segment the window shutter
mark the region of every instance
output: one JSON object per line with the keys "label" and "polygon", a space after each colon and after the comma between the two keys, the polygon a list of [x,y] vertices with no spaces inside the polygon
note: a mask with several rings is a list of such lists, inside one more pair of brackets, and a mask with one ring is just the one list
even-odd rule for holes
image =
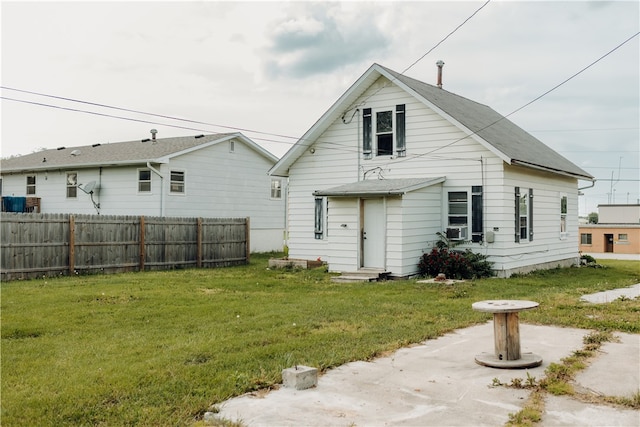
{"label": "window shutter", "polygon": [[519,187],[515,187],[515,198],[514,202],[515,206],[515,242],[518,243],[520,242],[520,228],[519,221],[520,213],[519,209],[520,205],[520,189]]}
{"label": "window shutter", "polygon": [[472,231],[472,242],[482,242],[483,232],[483,190],[482,186],[472,186]]}
{"label": "window shutter", "polygon": [[319,197],[315,197],[315,214],[314,229],[315,239],[323,239],[323,198]]}
{"label": "window shutter", "polygon": [[528,215],[529,239],[529,241],[533,241],[533,189],[529,189],[529,201],[528,206],[529,210]]}
{"label": "window shutter", "polygon": [[372,112],[371,108],[364,108],[363,111],[363,154],[365,158],[370,158],[372,154]]}
{"label": "window shutter", "polygon": [[402,157],[406,156],[405,128],[405,104],[401,104],[396,106],[396,149],[398,157]]}

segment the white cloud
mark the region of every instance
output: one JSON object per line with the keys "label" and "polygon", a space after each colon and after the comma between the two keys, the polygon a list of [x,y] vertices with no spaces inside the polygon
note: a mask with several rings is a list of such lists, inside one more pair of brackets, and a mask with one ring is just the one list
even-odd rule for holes
{"label": "white cloud", "polygon": [[[208,122],[300,137],[374,61],[400,72],[422,56],[483,4],[479,2],[201,2],[2,2],[2,83],[6,86]],[[407,75],[435,84],[437,59],[445,60],[444,89],[488,105],[503,114],[510,113],[575,73],[639,30],[639,2],[509,2],[492,2],[410,70]],[[617,174],[621,156],[621,181],[615,184],[616,193],[639,199],[637,180],[640,171],[639,146],[639,43],[637,38],[556,90],[511,117],[513,121],[603,181],[587,192],[580,209],[592,210],[611,199],[611,173]],[[146,138],[151,127],[159,128],[161,136],[182,135],[191,131],[90,115],[2,100],[2,155],[28,153],[37,148]],[[59,105],[56,100],[2,90],[2,96]],[[256,139],[280,156],[292,141],[277,143]],[[65,103],[68,107],[96,110],[83,104]],[[221,131],[211,126],[202,130]]]}

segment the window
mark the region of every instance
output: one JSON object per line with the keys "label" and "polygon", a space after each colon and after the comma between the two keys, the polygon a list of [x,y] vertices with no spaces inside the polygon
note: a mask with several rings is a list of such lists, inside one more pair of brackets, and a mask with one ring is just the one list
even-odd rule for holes
{"label": "window", "polygon": [[171,171],[170,190],[171,193],[185,193],[185,171]]}
{"label": "window", "polygon": [[229,151],[230,153],[234,153],[235,151],[235,142],[236,141],[233,140],[229,141]]}
{"label": "window", "polygon": [[566,238],[567,234],[567,211],[568,213],[567,200],[568,200],[566,195],[562,195],[560,201],[560,226],[561,238]]}
{"label": "window", "polygon": [[29,195],[35,195],[36,193],[36,175],[26,176],[26,194]]}
{"label": "window", "polygon": [[66,174],[66,197],[69,198],[76,198],[77,196],[77,173],[73,172]]}
{"label": "window", "polygon": [[315,239],[322,240],[324,236],[324,199],[321,197],[316,197],[314,201],[314,231]]}
{"label": "window", "polygon": [[472,186],[470,200],[468,191],[454,191],[448,192],[447,197],[448,214],[447,219],[447,238],[454,240],[467,240],[469,235],[469,225],[471,225],[471,241],[476,242],[482,242],[483,238],[483,203],[482,186]]}
{"label": "window", "polygon": [[374,152],[376,156],[392,156],[396,152],[399,157],[406,157],[405,116],[405,104],[398,104],[395,109],[381,110],[373,112],[371,108],[363,109],[363,155],[365,159],[371,159]]}
{"label": "window", "polygon": [[138,170],[138,192],[151,192],[151,171],[147,169]]}
{"label": "window", "polygon": [[583,245],[591,245],[592,243],[592,234],[590,233],[581,233],[580,238],[581,238],[581,242],[579,242]]}
{"label": "window", "polygon": [[618,240],[621,241],[628,241],[628,234],[618,234]]}
{"label": "window", "polygon": [[375,129],[376,141],[376,152],[377,156],[392,155],[393,153],[393,111],[381,111],[376,113],[376,125]]}
{"label": "window", "polygon": [[533,241],[533,189],[522,189],[519,187],[515,187],[515,242],[528,241]]}
{"label": "window", "polygon": [[271,182],[271,198],[274,199],[281,199],[282,195],[282,189],[281,187],[282,183],[280,179],[272,179]]}
{"label": "window", "polygon": [[448,192],[448,226],[467,226],[468,222],[468,212],[467,192],[463,191],[458,192]]}

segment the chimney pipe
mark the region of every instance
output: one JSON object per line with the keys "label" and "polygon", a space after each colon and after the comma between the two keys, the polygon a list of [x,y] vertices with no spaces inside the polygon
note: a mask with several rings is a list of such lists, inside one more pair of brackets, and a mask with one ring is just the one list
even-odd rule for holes
{"label": "chimney pipe", "polygon": [[437,82],[437,86],[440,88],[442,88],[442,69],[445,63],[441,60],[440,60],[436,62],[436,64],[438,68]]}
{"label": "chimney pipe", "polygon": [[152,141],[155,141],[156,139],[156,135],[158,131],[155,129],[151,129],[150,132],[152,137]]}

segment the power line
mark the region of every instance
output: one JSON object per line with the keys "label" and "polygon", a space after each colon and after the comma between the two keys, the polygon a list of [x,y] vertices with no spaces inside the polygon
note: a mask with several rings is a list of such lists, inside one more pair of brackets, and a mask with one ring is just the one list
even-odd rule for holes
{"label": "power line", "polygon": [[[244,128],[228,126],[193,120],[153,113],[137,110],[81,100],[36,92],[14,88],[4,86],[0,86],[0,88],[13,91],[46,97],[67,101],[101,107],[102,108],[112,109],[139,114],[147,115],[162,118],[178,121],[217,127],[228,129],[254,133],[285,138],[296,139],[296,137],[259,131]],[[77,110],[69,109],[72,111],[80,111],[82,110]]]}
{"label": "power line", "polygon": [[[468,17],[460,24],[419,58],[403,70],[400,74],[403,74],[414,66],[423,59],[456,32],[478,13],[492,0],[487,0],[484,4],[477,9]],[[358,104],[351,104],[348,108],[344,110],[343,116],[355,106],[365,104],[367,100],[392,83],[397,80],[394,76],[387,84],[383,85],[379,88],[374,91],[369,95],[361,100]]]}
{"label": "power line", "polygon": [[441,150],[470,137],[494,125],[527,107],[555,90],[579,75],[593,66],[617,50],[640,34],[640,32],[637,32],[591,63],[545,92],[506,115],[495,121],[485,126],[478,130],[474,131],[470,134],[453,141],[450,143],[434,149],[426,153],[420,154],[402,159],[395,162],[396,163],[410,160],[431,154],[434,152]]}

